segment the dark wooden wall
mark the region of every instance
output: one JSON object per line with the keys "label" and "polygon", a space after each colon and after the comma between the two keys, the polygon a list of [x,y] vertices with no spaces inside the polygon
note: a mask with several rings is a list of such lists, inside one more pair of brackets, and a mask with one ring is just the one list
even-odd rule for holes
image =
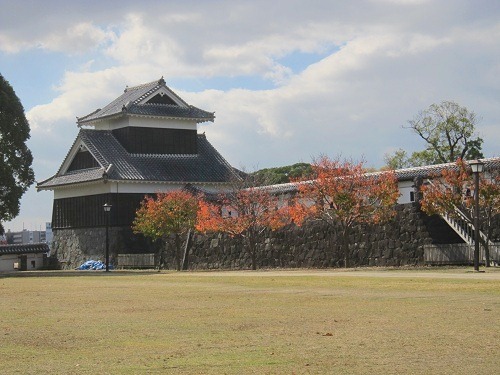
{"label": "dark wooden wall", "polygon": [[113,130],[113,134],[129,153],[144,154],[197,154],[197,130],[169,129],[148,128],[130,127],[126,127]]}
{"label": "dark wooden wall", "polygon": [[173,99],[172,99],[167,95],[165,95],[157,94],[146,103],[155,104],[160,104],[173,105],[177,105]]}
{"label": "dark wooden wall", "polygon": [[68,171],[80,170],[83,169],[99,167],[98,163],[94,158],[89,151],[79,151],[75,156],[68,169]]}
{"label": "dark wooden wall", "polygon": [[103,194],[69,198],[55,199],[53,204],[52,227],[56,229],[71,228],[97,227],[106,225],[106,218],[103,206],[106,203],[111,204],[112,207],[109,218],[109,226],[130,226],[135,218],[135,213],[144,198],[145,194],[123,194],[111,193],[109,194]]}

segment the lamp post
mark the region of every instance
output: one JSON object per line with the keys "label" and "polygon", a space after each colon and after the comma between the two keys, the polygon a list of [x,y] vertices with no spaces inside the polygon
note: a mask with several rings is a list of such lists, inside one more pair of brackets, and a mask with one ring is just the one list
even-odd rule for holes
{"label": "lamp post", "polygon": [[106,220],[106,244],[105,255],[106,259],[105,261],[106,269],[105,267],[106,272],[109,272],[109,218],[112,205],[105,203],[103,206],[105,212]]}
{"label": "lamp post", "polygon": [[474,182],[475,186],[474,191],[474,232],[475,236],[474,261],[474,270],[479,272],[479,253],[480,249],[479,244],[480,239],[479,216],[479,174],[483,172],[484,167],[484,163],[479,160],[474,160],[469,162],[472,172],[474,176]]}

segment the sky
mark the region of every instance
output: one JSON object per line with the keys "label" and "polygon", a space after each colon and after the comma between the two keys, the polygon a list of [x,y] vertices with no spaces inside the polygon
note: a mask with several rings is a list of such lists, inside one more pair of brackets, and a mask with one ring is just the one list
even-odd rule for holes
{"label": "sky", "polygon": [[[0,73],[10,82],[23,105],[32,130],[28,145],[34,156],[35,180],[41,181],[55,174],[77,135],[76,119],[104,106],[121,94],[125,87],[153,81],[163,76],[168,86],[190,104],[216,114],[215,122],[198,125],[200,130],[233,167],[249,171],[310,161],[320,155],[366,160],[367,167],[378,168],[384,166],[384,156],[401,148],[410,153],[425,148],[424,142],[404,126],[420,112],[434,103],[454,101],[479,115],[476,131],[484,140],[483,151],[486,157],[500,156],[500,0],[331,0],[247,0],[184,0],[132,1],[0,0]],[[20,216],[5,225],[6,230],[38,230],[51,220],[53,192],[36,192],[34,185],[22,198]]]}

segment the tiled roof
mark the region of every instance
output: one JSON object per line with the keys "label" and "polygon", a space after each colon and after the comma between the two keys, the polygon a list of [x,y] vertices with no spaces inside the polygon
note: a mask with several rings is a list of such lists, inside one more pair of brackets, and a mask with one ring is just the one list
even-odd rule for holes
{"label": "tiled roof", "polygon": [[[410,168],[395,170],[395,173],[398,181],[412,181],[416,178],[430,178],[440,174],[444,170],[457,168],[456,163],[447,163],[443,164],[434,165]],[[280,194],[293,193],[297,191],[298,182],[271,185],[259,187],[266,190],[273,194]],[[496,158],[480,159],[485,165],[485,170],[500,169],[500,157],[494,157]],[[367,177],[380,175],[385,172],[371,172],[364,175]],[[300,183],[308,183],[307,181]]]}
{"label": "tiled roof", "polygon": [[[417,178],[427,178],[432,177],[439,174],[444,170],[457,168],[456,163],[447,163],[443,164],[440,164],[420,167],[416,167],[396,170],[395,172],[397,177],[399,181],[410,180]],[[485,170],[494,169],[500,169],[500,157],[496,157],[492,158],[480,159],[485,165]]]}
{"label": "tiled roof", "polygon": [[127,107],[127,113],[139,115],[158,116],[162,116],[174,118],[185,118],[209,121],[213,121],[214,115],[210,113],[193,106],[184,107],[168,104],[134,104]]}
{"label": "tiled roof", "polygon": [[16,254],[37,253],[45,253],[49,251],[49,246],[45,243],[38,243],[36,244],[18,244],[0,245],[0,255],[7,254]]}
{"label": "tiled roof", "polygon": [[[396,170],[395,173],[398,181],[412,181],[416,178],[430,178],[440,174],[443,170],[448,169],[456,168],[456,163],[447,163],[445,164],[434,165],[428,166],[418,167]],[[312,179],[308,181],[294,182],[270,185],[257,187],[256,189],[260,189],[270,192],[268,193],[279,195],[291,193],[292,194],[297,192],[297,186],[300,184],[305,184],[312,183]],[[500,169],[500,157],[494,158],[482,159],[485,165],[485,170]],[[211,193],[201,188],[188,186],[189,191],[197,193],[203,193],[208,196],[213,198]],[[367,177],[376,176],[385,172],[371,172],[364,175]]]}
{"label": "tiled roof", "polygon": [[37,184],[38,189],[51,189],[55,187],[72,184],[85,183],[103,179],[103,172],[109,168],[107,179],[114,180],[145,182],[211,183],[226,183],[235,177],[235,171],[208,141],[204,134],[197,134],[198,154],[165,154],[159,155],[129,154],[113,135],[111,131],[86,129],[81,129],[78,136],[101,166],[101,168],[93,168],[74,171],[62,174],[61,170],[54,176]]}
{"label": "tiled roof", "polygon": [[[166,86],[165,81],[163,79],[134,87],[126,88],[123,94],[101,109],[99,109],[85,116],[78,118],[78,125],[85,125],[101,119],[124,114],[141,115],[189,119],[195,120],[199,122],[210,121],[214,121],[214,114],[189,105],[170,89]],[[176,99],[182,105],[166,104],[140,104],[140,102],[149,96],[153,96],[153,94],[162,88],[166,89],[170,96]]]}

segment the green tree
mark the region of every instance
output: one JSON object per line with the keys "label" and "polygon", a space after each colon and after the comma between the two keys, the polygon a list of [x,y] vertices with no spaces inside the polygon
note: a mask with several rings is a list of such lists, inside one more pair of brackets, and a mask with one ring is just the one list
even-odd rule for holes
{"label": "green tree", "polygon": [[479,117],[473,112],[452,101],[444,101],[439,104],[433,104],[427,109],[420,112],[414,119],[409,121],[405,128],[409,129],[425,141],[427,146],[424,150],[415,152],[409,156],[405,151],[400,149],[393,154],[385,154],[385,161],[387,166],[398,169],[408,167],[454,162],[458,159],[468,160],[484,157],[481,151],[483,140],[477,136],[475,128]]}
{"label": "green tree", "polygon": [[271,185],[276,184],[287,183],[294,180],[300,179],[311,174],[313,169],[309,163],[297,163],[292,165],[280,167],[272,168],[267,168],[259,170],[250,175],[255,179],[256,185]]}
{"label": "green tree", "polygon": [[402,149],[399,149],[393,153],[395,154],[384,154],[384,160],[386,164],[386,169],[393,170],[407,168],[414,166],[411,161],[410,157],[406,151]]}
{"label": "green tree", "polygon": [[11,220],[19,214],[20,204],[20,200],[22,196],[34,181],[34,173],[31,167],[33,159],[32,155],[25,142],[30,138],[30,131],[29,124],[25,116],[23,107],[20,101],[9,82],[0,74],[0,234],[4,234],[4,229],[1,222]]}

